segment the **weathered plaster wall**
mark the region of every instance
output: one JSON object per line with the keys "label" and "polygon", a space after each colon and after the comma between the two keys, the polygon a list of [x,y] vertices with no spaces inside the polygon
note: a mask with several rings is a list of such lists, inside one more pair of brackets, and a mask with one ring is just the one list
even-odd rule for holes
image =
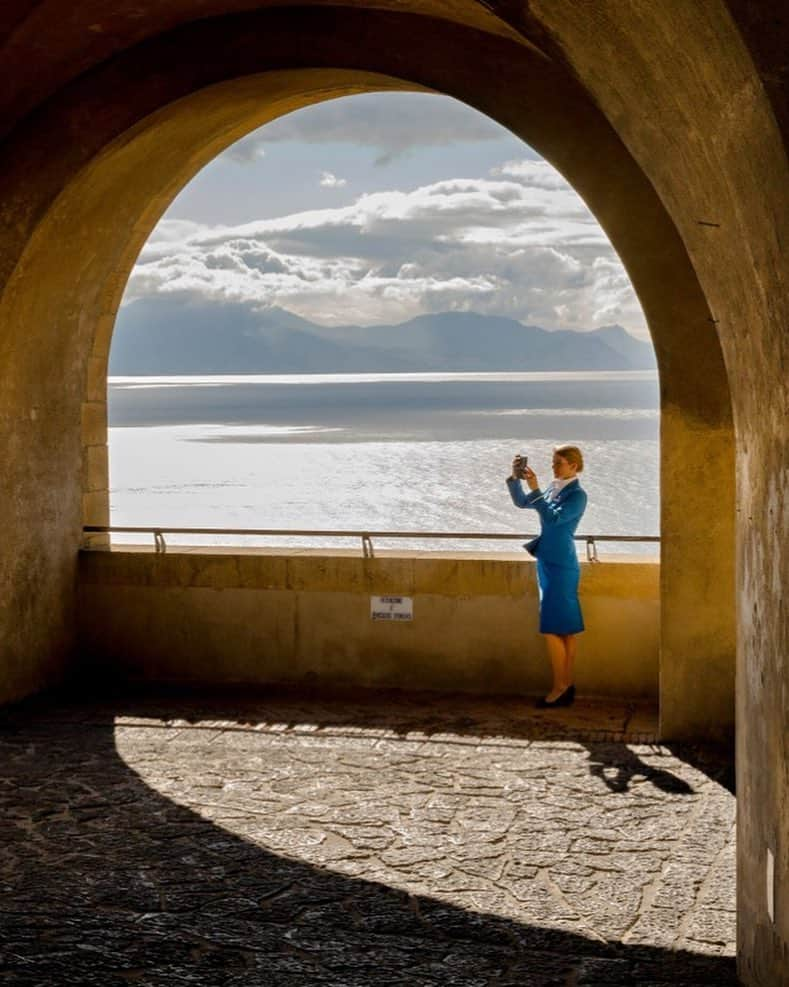
{"label": "weathered plaster wall", "polygon": [[[91,681],[104,676],[182,683],[291,683],[465,691],[480,694],[537,693],[548,690],[551,675],[539,632],[535,564],[517,555],[411,553],[405,556],[387,553],[368,560],[357,554],[245,552],[170,549],[166,554],[120,549],[83,552],[80,559],[80,654],[91,667]],[[581,694],[658,699],[659,565],[653,562],[606,561],[582,565],[581,599],[588,630],[580,639],[576,681]],[[392,623],[370,620],[370,595],[404,595],[413,598],[413,621]]]}

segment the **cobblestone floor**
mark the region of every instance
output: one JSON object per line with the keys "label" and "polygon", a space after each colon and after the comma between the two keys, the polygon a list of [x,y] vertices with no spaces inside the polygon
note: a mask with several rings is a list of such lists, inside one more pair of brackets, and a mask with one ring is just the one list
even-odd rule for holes
{"label": "cobblestone floor", "polygon": [[377,694],[351,700],[319,701],[293,695],[177,698],[161,695],[119,700],[40,699],[0,712],[0,803],[3,819],[0,857],[0,983],[16,985],[210,985],[214,987],[359,987],[391,985],[471,987],[734,984],[734,801],[728,757],[714,749],[649,744],[655,725],[649,710],[580,700],[572,710],[541,712],[519,701]]}

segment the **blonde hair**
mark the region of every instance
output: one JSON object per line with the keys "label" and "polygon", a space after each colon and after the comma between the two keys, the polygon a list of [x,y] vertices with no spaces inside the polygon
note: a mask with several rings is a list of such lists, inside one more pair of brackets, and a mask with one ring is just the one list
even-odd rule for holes
{"label": "blonde hair", "polygon": [[583,456],[581,451],[578,447],[571,445],[561,445],[554,448],[553,452],[564,458],[569,464],[577,466],[577,472],[582,473],[584,466]]}

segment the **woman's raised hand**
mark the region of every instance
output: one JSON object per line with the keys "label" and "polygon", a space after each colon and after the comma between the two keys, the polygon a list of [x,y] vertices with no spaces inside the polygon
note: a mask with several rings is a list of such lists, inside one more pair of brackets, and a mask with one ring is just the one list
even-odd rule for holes
{"label": "woman's raised hand", "polygon": [[522,475],[529,489],[533,491],[538,489],[539,485],[536,473],[527,464],[522,471]]}
{"label": "woman's raised hand", "polygon": [[517,479],[523,479],[531,490],[538,489],[538,482],[537,477],[533,470],[523,462],[521,455],[517,455],[513,458],[512,465],[512,476]]}

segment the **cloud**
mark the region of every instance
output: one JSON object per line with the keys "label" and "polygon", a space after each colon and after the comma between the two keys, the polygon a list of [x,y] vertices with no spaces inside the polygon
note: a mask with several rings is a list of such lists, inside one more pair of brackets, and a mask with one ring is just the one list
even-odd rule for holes
{"label": "cloud", "polygon": [[147,242],[148,247],[157,243],[176,243],[185,239],[194,233],[198,233],[204,228],[202,224],[191,220],[173,219],[165,222],[160,222],[153,230]]}
{"label": "cloud", "polygon": [[225,157],[238,164],[243,165],[253,163],[260,160],[265,157],[266,153],[263,140],[262,142],[257,130],[231,145],[223,152]]}
{"label": "cloud", "polygon": [[495,140],[509,135],[508,131],[484,115],[470,112],[465,104],[445,96],[421,93],[374,93],[357,95],[351,100],[341,97],[279,117],[235,144],[229,150],[231,157],[240,162],[250,162],[265,152],[265,144],[294,141],[316,144],[339,143],[371,148],[379,151],[377,163],[383,165],[415,148],[438,147]]}
{"label": "cloud", "polygon": [[340,188],[347,185],[347,180],[339,177],[328,171],[321,171],[320,186],[327,188]]}
{"label": "cloud", "polygon": [[387,190],[364,195],[342,208],[313,210],[231,227],[211,227],[165,219],[144,248],[127,287],[126,300],[161,292],[195,292],[209,298],[246,302],[251,305],[278,305],[325,324],[394,323],[428,311],[469,310],[508,316],[550,328],[590,328],[616,320],[637,331],[645,322],[627,275],[595,219],[565,181],[548,164],[527,160],[501,165],[484,178],[454,178],[407,191]]}
{"label": "cloud", "polygon": [[491,175],[514,179],[529,187],[553,191],[561,190],[576,195],[570,185],[556,169],[543,160],[521,159],[523,160],[509,161],[491,170]]}

